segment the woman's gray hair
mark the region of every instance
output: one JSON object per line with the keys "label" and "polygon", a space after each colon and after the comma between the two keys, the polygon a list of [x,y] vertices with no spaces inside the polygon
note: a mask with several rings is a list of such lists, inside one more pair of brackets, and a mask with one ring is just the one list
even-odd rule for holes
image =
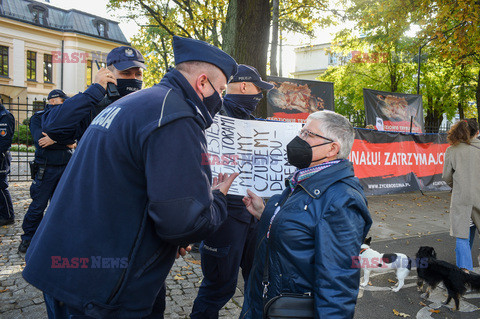
{"label": "woman's gray hair", "polygon": [[340,149],[337,158],[342,159],[347,159],[351,151],[353,145],[355,133],[354,129],[348,119],[341,115],[328,110],[321,111],[318,111],[309,115],[306,121],[316,120],[317,127],[323,136],[327,137],[340,144]]}

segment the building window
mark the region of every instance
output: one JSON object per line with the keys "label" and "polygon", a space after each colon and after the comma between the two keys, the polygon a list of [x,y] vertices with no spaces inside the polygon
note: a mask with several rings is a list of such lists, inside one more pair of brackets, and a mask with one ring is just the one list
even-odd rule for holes
{"label": "building window", "polygon": [[44,82],[48,82],[52,83],[53,82],[52,71],[52,55],[48,54],[44,54],[43,71],[44,69]]}
{"label": "building window", "polygon": [[8,77],[8,52],[9,48],[4,46],[0,46],[0,76]]}
{"label": "building window", "polygon": [[87,60],[86,67],[86,82],[87,86],[90,86],[92,83],[92,60]]}
{"label": "building window", "polygon": [[108,24],[106,20],[97,18],[92,21],[92,22],[97,31],[98,35],[101,37],[109,38],[108,37]]}
{"label": "building window", "polygon": [[36,81],[36,52],[31,51],[27,51],[27,80]]}
{"label": "building window", "polygon": [[48,11],[48,7],[40,3],[29,3],[28,7],[33,17],[33,22],[39,24],[43,25],[47,25]]}
{"label": "building window", "polygon": [[105,24],[103,23],[99,23],[97,26],[97,30],[99,35],[103,37],[105,37]]}
{"label": "building window", "polygon": [[39,24],[43,22],[44,20],[44,12],[43,10],[35,9],[33,11],[34,22]]}
{"label": "building window", "polygon": [[[87,86],[90,86],[92,84],[93,76],[93,69],[94,67],[96,71],[99,68],[106,68],[106,62],[100,62],[96,60],[95,61],[95,62],[91,60],[87,60],[86,67],[86,82]],[[97,65],[98,62],[98,67]]]}

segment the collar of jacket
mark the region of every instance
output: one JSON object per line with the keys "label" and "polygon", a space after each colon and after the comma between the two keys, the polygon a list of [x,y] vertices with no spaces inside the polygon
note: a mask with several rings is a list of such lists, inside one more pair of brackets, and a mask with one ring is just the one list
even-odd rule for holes
{"label": "collar of jacket", "polygon": [[200,112],[206,123],[206,128],[210,127],[213,122],[212,118],[203,102],[190,84],[187,80],[177,69],[172,69],[164,75],[160,83],[160,84],[173,89],[177,95],[184,99],[188,103],[194,105]]}
{"label": "collar of jacket", "polygon": [[[310,177],[301,183],[299,183],[297,187],[302,188],[307,194],[313,198],[317,199],[333,184],[339,181],[350,177],[354,177],[354,173],[353,166],[351,162],[347,160],[342,161],[333,165],[321,171]],[[358,188],[357,183],[347,183],[356,189]]]}
{"label": "collar of jacket", "polygon": [[476,138],[475,138],[470,141],[471,144],[480,145],[480,136]]}

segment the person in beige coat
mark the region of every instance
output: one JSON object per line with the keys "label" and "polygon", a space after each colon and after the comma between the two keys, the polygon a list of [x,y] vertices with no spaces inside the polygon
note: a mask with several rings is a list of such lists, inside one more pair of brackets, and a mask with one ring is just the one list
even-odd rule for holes
{"label": "person in beige coat", "polygon": [[458,267],[468,271],[473,269],[470,241],[469,240],[471,219],[478,230],[480,227],[480,140],[477,138],[479,134],[479,127],[476,119],[466,119],[455,123],[448,132],[447,139],[451,146],[448,147],[445,154],[445,159],[442,177],[452,189],[452,193],[450,209],[450,216],[451,224],[450,235],[456,238],[456,262]]}

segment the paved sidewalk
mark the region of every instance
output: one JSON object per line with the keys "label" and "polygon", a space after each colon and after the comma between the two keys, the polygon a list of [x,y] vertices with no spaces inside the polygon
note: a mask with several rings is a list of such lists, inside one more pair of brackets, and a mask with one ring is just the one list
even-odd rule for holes
{"label": "paved sidewalk", "polygon": [[[369,205],[374,223],[370,232],[374,241],[393,240],[438,233],[447,232],[449,227],[448,215],[450,195],[447,191],[439,193],[414,193],[410,194],[375,196],[369,197]],[[29,190],[30,183],[11,183],[10,188],[16,214],[16,220],[14,225],[0,227],[0,318],[46,318],[46,313],[41,292],[25,282],[21,276],[21,272],[25,264],[22,255],[18,254],[17,249],[20,242],[21,228],[23,217],[30,203]],[[167,301],[166,318],[188,318],[195,297],[202,278],[198,253],[193,253],[177,260],[166,281],[167,287]],[[240,276],[236,294],[227,304],[220,314],[220,318],[238,318],[243,301],[243,280]]]}
{"label": "paved sidewalk", "polygon": [[[0,318],[5,319],[22,318],[30,318],[34,319],[47,318],[42,293],[24,280],[21,273],[25,265],[24,255],[17,252],[22,232],[21,226],[24,215],[31,201],[29,194],[30,183],[12,183],[9,189],[11,193],[15,212],[15,224],[7,226],[0,227]],[[167,306],[164,318],[188,318],[194,300],[202,278],[199,253],[192,253],[176,261],[166,280],[167,290]],[[243,302],[243,284],[239,284],[236,293],[220,313],[220,318],[238,318]]]}

